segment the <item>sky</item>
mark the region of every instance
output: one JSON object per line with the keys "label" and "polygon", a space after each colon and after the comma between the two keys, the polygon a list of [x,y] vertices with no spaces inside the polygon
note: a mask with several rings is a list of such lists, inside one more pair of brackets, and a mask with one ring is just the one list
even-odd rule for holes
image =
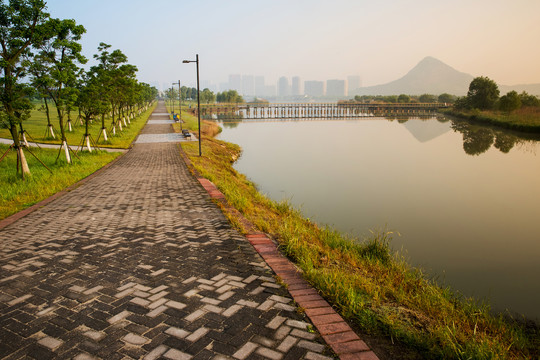
{"label": "sky", "polygon": [[350,75],[361,76],[363,86],[377,85],[392,81],[404,75],[426,56],[432,56],[460,71],[476,76],[487,76],[502,85],[540,83],[540,0],[456,0],[450,1],[428,0],[264,0],[47,0],[47,8],[52,17],[77,20],[87,31],[82,40],[83,52],[90,60],[102,41],[125,53],[129,63],[138,66],[138,81],[170,87],[175,80],[194,87],[196,79],[196,64],[183,64],[182,59],[193,60],[199,54],[200,80],[217,84],[228,80],[228,74],[264,76],[267,84],[275,84],[278,78],[298,76],[303,80],[345,79]]}

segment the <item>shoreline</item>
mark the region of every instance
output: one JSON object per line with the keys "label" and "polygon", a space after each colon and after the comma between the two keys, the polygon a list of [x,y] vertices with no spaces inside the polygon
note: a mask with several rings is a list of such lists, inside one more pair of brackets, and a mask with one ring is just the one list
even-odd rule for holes
{"label": "shoreline", "polygon": [[462,111],[458,111],[453,109],[449,109],[445,110],[439,110],[440,113],[444,115],[448,115],[464,120],[483,125],[487,125],[494,126],[502,128],[509,130],[533,134],[540,134],[540,124],[522,124],[515,121],[503,121],[487,114],[480,112],[473,112],[467,113]]}
{"label": "shoreline", "polygon": [[[499,341],[504,342],[510,333],[523,332],[521,340],[513,340],[514,343],[521,343],[527,353],[539,347],[535,344],[523,345],[532,340],[539,327],[533,320],[513,319],[510,314],[493,315],[490,308],[472,299],[465,298],[448,288],[443,288],[424,279],[421,271],[391,256],[382,262],[380,258],[357,256],[365,250],[334,230],[313,224],[287,203],[277,203],[265,198],[247,178],[234,170],[233,164],[242,150],[236,145],[205,137],[203,141],[203,160],[193,155],[187,143],[184,149],[201,175],[214,183],[224,195],[230,205],[257,226],[258,230],[268,234],[279,243],[279,249],[303,271],[305,278],[331,303],[358,328],[376,338],[397,339],[400,344],[410,349],[421,349],[420,354],[453,358],[451,348],[483,346],[481,342],[491,343],[489,352],[501,354],[507,353],[501,357],[518,358],[522,356],[502,348],[509,346],[493,345]],[[374,283],[375,292],[409,291],[410,295],[404,295],[401,299],[385,300],[370,299],[368,295],[358,297],[363,291],[351,298],[349,292],[358,292],[366,281]],[[463,331],[463,338],[453,345],[445,344],[445,330],[432,323],[450,321]],[[380,255],[384,260],[389,250],[385,245],[383,239],[376,240],[370,247],[380,250]],[[409,302],[415,302],[414,297],[423,297],[437,304],[434,308],[422,302],[409,307]],[[244,231],[241,223],[231,214],[226,214],[233,225]],[[468,338],[473,334],[484,332],[485,337],[482,341]],[[386,284],[395,280],[391,277],[401,277],[400,284]],[[223,178],[229,176],[237,178],[235,183]],[[391,315],[394,320],[387,320],[388,311],[397,313]],[[487,350],[470,350],[472,355]],[[287,229],[282,229],[289,226],[305,230]],[[402,284],[412,279],[412,284]],[[429,291],[436,295],[424,295]],[[481,322],[487,327],[481,330]],[[361,275],[355,273],[363,268]],[[529,327],[531,321],[536,325]],[[386,267],[382,263],[387,260]]]}

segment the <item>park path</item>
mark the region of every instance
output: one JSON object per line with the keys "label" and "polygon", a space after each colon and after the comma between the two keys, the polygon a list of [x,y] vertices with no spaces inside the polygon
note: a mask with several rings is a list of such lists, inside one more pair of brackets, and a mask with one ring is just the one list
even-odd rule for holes
{"label": "park path", "polygon": [[160,102],[131,150],[112,165],[73,190],[0,230],[0,358],[13,359],[205,359],[327,359],[332,357],[328,347],[304,316],[298,313],[287,290],[277,284],[272,272],[248,240],[232,228],[208,194],[188,170],[179,153],[177,134],[173,134],[164,105]]}

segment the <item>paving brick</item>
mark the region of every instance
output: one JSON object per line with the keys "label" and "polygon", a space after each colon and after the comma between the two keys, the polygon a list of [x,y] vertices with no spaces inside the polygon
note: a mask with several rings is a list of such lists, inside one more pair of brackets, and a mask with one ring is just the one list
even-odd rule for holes
{"label": "paving brick", "polygon": [[63,344],[63,341],[61,340],[50,337],[46,337],[39,340],[38,343],[39,344],[53,351],[59,347]]}
{"label": "paving brick", "polygon": [[240,360],[247,358],[258,346],[258,345],[251,342],[247,342],[244,346],[241,347],[238,351],[233,354],[233,357],[237,359],[242,359]]}
{"label": "paving brick", "polygon": [[274,360],[279,360],[283,358],[283,354],[270,349],[264,347],[260,347],[255,351],[259,354],[267,358]]}
{"label": "paving brick", "polygon": [[192,356],[188,354],[175,349],[171,349],[166,352],[163,355],[165,358],[173,360],[188,360],[192,358]]}
{"label": "paving brick", "polygon": [[123,337],[123,341],[133,345],[142,345],[149,341],[148,340],[148,339],[133,333],[129,333]]}

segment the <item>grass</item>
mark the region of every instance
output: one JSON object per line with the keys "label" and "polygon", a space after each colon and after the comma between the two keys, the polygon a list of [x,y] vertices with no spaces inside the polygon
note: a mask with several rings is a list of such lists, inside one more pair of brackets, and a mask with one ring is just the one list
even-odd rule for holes
{"label": "grass", "polygon": [[[51,122],[55,130],[56,139],[49,138],[46,133],[47,127],[47,121],[45,112],[38,110],[39,106],[38,104],[35,109],[31,111],[31,117],[27,120],[23,122],[23,127],[30,135],[27,140],[41,143],[60,144],[59,136],[60,132],[58,122],[58,117],[54,105],[49,105],[50,109]],[[105,125],[107,128],[108,141],[104,142],[102,136],[98,143],[98,147],[117,148],[127,149],[135,137],[144,126],[148,118],[157,104],[157,101],[154,105],[137,117],[126,127],[124,127],[122,132],[117,131],[117,135],[113,136],[109,131],[111,120],[106,118]],[[66,137],[69,145],[77,147],[80,144],[85,132],[85,126],[76,120],[79,112],[75,111],[71,113],[73,127],[73,131],[69,132],[66,124]],[[101,130],[101,119],[95,119],[89,126],[89,132],[95,141],[97,141]],[[12,138],[8,129],[0,129],[0,137],[5,138]]]}
{"label": "grass", "polygon": [[[540,344],[537,327],[527,328],[500,315],[492,315],[489,306],[464,298],[450,289],[442,287],[425,279],[421,270],[412,268],[397,254],[391,251],[391,233],[379,231],[364,239],[349,238],[328,227],[322,227],[303,217],[301,213],[286,202],[274,202],[258,192],[255,185],[232,167],[233,163],[240,155],[241,149],[236,145],[203,136],[203,157],[198,157],[198,143],[183,143],[182,147],[199,173],[214,183],[226,197],[229,203],[261,231],[267,233],[279,242],[281,251],[303,270],[305,277],[336,309],[364,332],[392,339],[418,352],[420,357],[438,359],[514,359],[538,357]],[[245,234],[246,230],[234,213],[225,211],[232,224]]]}
{"label": "grass", "polygon": [[498,126],[513,130],[540,133],[540,107],[525,107],[510,113],[495,111],[463,110],[450,109],[448,110],[440,110],[444,113],[469,120]]}
{"label": "grass", "polygon": [[[52,170],[52,174],[35,159],[29,152],[25,150],[25,155],[32,175],[22,181],[20,175],[16,173],[16,155],[13,150],[0,164],[0,220],[28,207],[60,191],[84,178],[106,165],[121,154],[101,151],[89,153],[84,151],[78,153],[79,159],[72,157],[73,164],[69,165],[65,161],[65,156],[61,154],[57,163],[58,149],[42,149],[32,148],[32,152]],[[109,136],[109,140],[106,144],[98,143],[99,147],[120,148],[128,148],[145,124],[148,118],[157,104],[157,102],[133,121],[129,126],[115,136]],[[59,144],[59,139],[55,140],[44,137],[47,124],[46,115],[38,110],[33,110],[31,118],[24,122],[24,126],[33,139],[38,142]],[[78,146],[85,131],[85,127],[74,123],[73,132],[66,132],[68,143],[74,147]],[[101,121],[94,121],[90,128],[90,132],[96,141],[101,127]],[[10,138],[9,130],[0,128],[0,137]],[[8,145],[0,145],[0,153],[7,151]],[[54,126],[57,122],[57,116],[50,119]],[[53,114],[54,108],[52,108],[51,115]]]}
{"label": "grass", "polygon": [[[26,150],[25,153],[32,175],[23,181],[16,172],[16,155],[13,150],[0,164],[0,216],[1,220],[40,201],[58,192],[91,174],[116,158],[121,153],[97,152],[90,153],[86,152],[79,152],[80,160],[74,157],[73,164],[69,165],[62,158],[56,163],[55,161],[59,151],[55,149],[41,149],[33,148],[32,152],[52,170],[52,174],[45,168]],[[0,150],[2,154],[7,150],[8,146],[0,144]]]}

